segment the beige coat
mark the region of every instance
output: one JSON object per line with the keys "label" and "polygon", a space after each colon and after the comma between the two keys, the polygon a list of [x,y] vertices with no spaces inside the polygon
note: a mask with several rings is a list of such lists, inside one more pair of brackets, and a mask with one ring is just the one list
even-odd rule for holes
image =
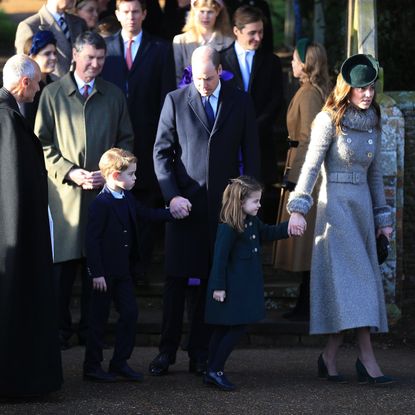
{"label": "beige coat", "polygon": [[[72,45],[66,38],[59,25],[44,5],[37,13],[20,22],[17,28],[15,42],[16,53],[23,53],[25,43],[39,30],[50,30],[55,36],[57,43],[57,63],[54,74],[59,77],[63,76],[69,71],[72,59]],[[71,38],[71,42],[75,41],[76,37],[86,29],[86,25],[82,18],[65,12],[65,17],[69,30]]]}
{"label": "beige coat", "polygon": [[[290,139],[300,142],[297,148],[291,148],[287,156],[287,163],[285,169],[288,181],[296,184],[306,155],[310,138],[311,125],[316,115],[320,112],[324,102],[322,97],[318,90],[310,84],[307,83],[301,86],[291,101],[287,113],[287,127]],[[301,238],[291,238],[277,242],[276,247],[275,267],[277,268],[295,272],[304,271],[309,271],[311,267],[311,259],[316,211],[315,204],[307,216],[307,230]],[[279,212],[281,212],[278,223],[285,221],[289,219],[289,215],[286,209],[289,193],[290,192],[286,191],[283,198],[280,202]],[[317,200],[319,186],[314,187],[313,197]]]}
{"label": "beige coat", "polygon": [[173,47],[176,70],[176,82],[178,85],[182,78],[184,69],[187,66],[191,64],[191,58],[192,54],[196,48],[205,44],[213,47],[218,51],[225,49],[231,45],[234,41],[233,37],[223,35],[219,32],[215,32],[209,42],[205,43],[195,40],[193,35],[190,31],[174,36],[173,43]]}
{"label": "beige coat", "polygon": [[71,168],[78,167],[91,171],[98,171],[98,163],[101,156],[106,150],[114,146],[132,150],[133,146],[133,134],[124,95],[119,88],[99,78],[96,79],[93,91],[86,101],[80,94],[70,73],[59,80],[45,87],[41,96],[35,124],[35,132],[42,144],[49,180],[49,202],[54,222],[55,263],[84,257],[84,233],[89,205],[98,192],[85,190],[71,182],[66,181],[65,177]]}

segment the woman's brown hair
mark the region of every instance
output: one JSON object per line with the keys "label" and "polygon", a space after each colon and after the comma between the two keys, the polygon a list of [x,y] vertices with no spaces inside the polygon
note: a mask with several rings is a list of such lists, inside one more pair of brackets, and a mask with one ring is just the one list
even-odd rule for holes
{"label": "woman's brown hair", "polygon": [[[322,110],[329,113],[333,121],[336,128],[336,133],[338,136],[341,132],[341,122],[347,109],[351,104],[349,100],[352,88],[349,84],[347,84],[340,72],[337,77],[337,81],[334,88],[330,94]],[[373,98],[372,105],[375,109],[380,121],[380,110],[379,105],[375,102],[376,94]]]}
{"label": "woman's brown hair", "polygon": [[220,214],[220,221],[227,224],[236,230],[241,233],[244,231],[244,214],[242,208],[242,203],[254,192],[263,190],[262,185],[252,177],[246,176],[241,176],[235,179],[231,179],[224,191],[222,199],[222,206]]}
{"label": "woman's brown hair", "polygon": [[328,70],[327,55],[324,46],[317,42],[313,42],[308,45],[303,66],[303,73],[300,77],[300,82],[304,83],[308,82],[316,88],[320,93],[323,100],[326,100],[330,90],[330,80]]}

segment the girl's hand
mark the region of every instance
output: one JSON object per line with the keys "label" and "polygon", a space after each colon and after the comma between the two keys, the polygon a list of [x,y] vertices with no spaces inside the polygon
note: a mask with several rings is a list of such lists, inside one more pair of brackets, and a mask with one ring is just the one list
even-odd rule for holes
{"label": "girl's hand", "polygon": [[226,291],[222,290],[214,290],[213,293],[213,299],[220,302],[224,302],[224,301],[226,297]]}
{"label": "girl's hand", "polygon": [[305,231],[307,227],[307,223],[303,215],[297,212],[293,212],[290,216],[288,227],[288,234],[291,236],[302,236]]}
{"label": "girl's hand", "polygon": [[390,240],[393,230],[393,228],[389,226],[386,227],[380,228],[377,229],[376,237],[377,235],[377,238],[380,234],[384,234],[388,239],[389,240]]}

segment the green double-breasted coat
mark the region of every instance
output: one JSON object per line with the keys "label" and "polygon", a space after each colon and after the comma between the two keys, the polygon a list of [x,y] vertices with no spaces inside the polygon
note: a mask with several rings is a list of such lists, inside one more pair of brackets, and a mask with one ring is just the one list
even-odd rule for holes
{"label": "green double-breasted coat", "polygon": [[[257,217],[247,216],[245,223],[245,231],[241,234],[227,224],[220,224],[218,228],[213,263],[209,279],[207,293],[205,319],[207,323],[221,325],[236,325],[253,323],[264,318],[265,314],[264,294],[261,253],[261,241],[287,238],[288,221],[278,225],[265,225]],[[226,290],[226,297],[224,302],[219,302],[213,299],[213,290]]]}

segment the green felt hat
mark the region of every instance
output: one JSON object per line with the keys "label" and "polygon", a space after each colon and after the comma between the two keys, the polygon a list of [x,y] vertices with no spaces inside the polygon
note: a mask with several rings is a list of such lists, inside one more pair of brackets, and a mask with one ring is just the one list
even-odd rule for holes
{"label": "green felt hat", "polygon": [[370,55],[362,54],[357,54],[352,56],[345,60],[341,67],[341,73],[346,83],[355,88],[361,87],[365,87],[373,83],[377,80],[379,71],[379,64],[377,60]]}
{"label": "green felt hat", "polygon": [[307,49],[311,42],[310,41],[308,38],[302,38],[298,40],[296,44],[296,49],[300,58],[303,64],[304,63],[305,63]]}

